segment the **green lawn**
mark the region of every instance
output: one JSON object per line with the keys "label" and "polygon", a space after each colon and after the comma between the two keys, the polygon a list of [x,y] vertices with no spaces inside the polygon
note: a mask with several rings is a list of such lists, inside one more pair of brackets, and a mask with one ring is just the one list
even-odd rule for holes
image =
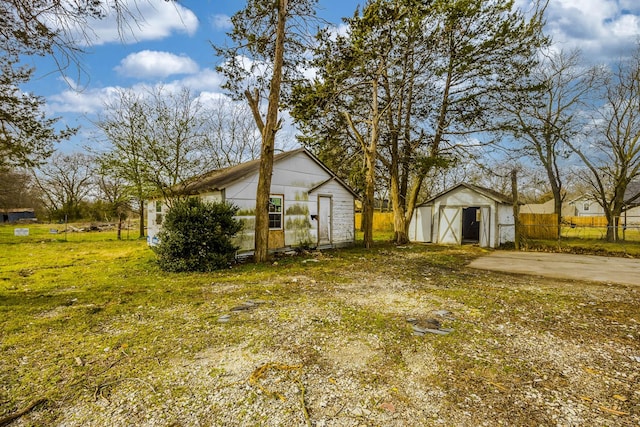
{"label": "green lawn", "polygon": [[[88,223],[78,224],[38,224],[0,224],[0,243],[19,243],[59,241],[85,242],[92,241],[106,241],[117,240],[117,231],[114,227],[101,231],[76,231],[79,230],[87,230],[92,225]],[[122,230],[121,235],[122,240],[137,240],[139,233],[137,226],[131,226]],[[16,235],[16,229],[27,230],[28,236]]]}
{"label": "green lawn", "polygon": [[[173,274],[161,272],[144,240],[116,241],[114,232],[75,233],[66,240],[50,237],[46,226],[30,226],[29,238],[14,237],[10,226],[0,227],[0,419],[44,398],[43,403],[24,416],[18,425],[253,425],[305,425],[305,421],[329,425],[439,425],[474,426],[483,424],[538,425],[587,423],[598,425],[632,425],[640,420],[636,365],[627,356],[640,355],[638,306],[640,297],[634,288],[575,283],[469,270],[465,264],[489,251],[473,246],[403,245],[399,247],[384,242],[391,236],[385,233],[372,249],[353,248],[281,257],[269,264],[241,264],[224,271],[206,274]],[[426,317],[443,308],[453,314],[444,324],[455,331],[449,335],[416,337],[406,319]],[[250,310],[235,312],[231,309],[252,299],[260,304]],[[221,315],[232,315],[228,323],[218,322]]]}

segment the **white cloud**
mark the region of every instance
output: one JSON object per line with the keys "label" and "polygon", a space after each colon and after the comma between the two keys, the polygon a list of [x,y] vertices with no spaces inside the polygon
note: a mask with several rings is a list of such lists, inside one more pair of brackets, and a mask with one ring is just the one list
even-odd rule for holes
{"label": "white cloud", "polygon": [[213,92],[220,92],[220,87],[223,83],[224,79],[219,73],[214,70],[208,68],[202,70],[196,74],[190,75],[173,83],[188,87],[197,92],[204,92],[208,91]]}
{"label": "white cloud", "polygon": [[115,71],[124,76],[131,77],[145,78],[152,77],[165,77],[177,74],[195,74],[198,70],[198,64],[190,58],[186,56],[180,56],[167,52],[144,50],[139,52],[130,54],[121,61],[119,66],[115,67]]}
{"label": "white cloud", "polygon": [[[636,42],[640,36],[640,3],[636,0],[551,0],[548,5],[546,11],[546,25],[545,32],[551,36],[556,47],[568,50],[578,48],[583,51],[584,57],[593,62],[607,62],[629,54],[636,47]],[[521,0],[517,3],[522,10],[531,10],[532,0]]]}
{"label": "white cloud", "polygon": [[47,108],[52,114],[73,113],[85,115],[93,115],[98,113],[104,109],[104,104],[116,94],[122,88],[114,87],[107,87],[103,88],[81,91],[76,91],[72,89],[66,90],[58,94],[47,97]]}
{"label": "white cloud", "polygon": [[210,17],[210,22],[212,26],[215,30],[227,31],[233,28],[233,23],[232,25],[231,18],[227,15],[217,14]]}
{"label": "white cloud", "polygon": [[640,36],[640,17],[635,15],[622,15],[620,18],[610,24],[609,27],[612,32],[614,36],[618,37],[629,38],[634,38]]}
{"label": "white cloud", "polygon": [[212,69],[203,69],[193,74],[168,82],[146,83],[140,83],[127,88],[115,86],[110,86],[82,91],[76,91],[71,88],[60,93],[47,97],[47,111],[53,115],[68,114],[79,114],[87,116],[92,116],[103,111],[105,104],[122,90],[129,89],[141,94],[147,93],[155,86],[161,85],[164,90],[177,92],[184,87],[189,88],[195,96],[199,96],[210,99],[216,96],[223,96],[220,87],[223,81],[222,76]]}
{"label": "white cloud", "polygon": [[117,15],[109,8],[107,17],[101,20],[90,20],[85,28],[77,29],[78,40],[89,39],[91,45],[96,46],[114,42],[122,42],[130,44],[142,41],[163,39],[174,33],[185,33],[189,35],[195,34],[199,24],[198,18],[191,10],[184,7],[179,3],[174,1],[156,1],[124,0],[122,3],[132,16],[127,16],[119,22]]}

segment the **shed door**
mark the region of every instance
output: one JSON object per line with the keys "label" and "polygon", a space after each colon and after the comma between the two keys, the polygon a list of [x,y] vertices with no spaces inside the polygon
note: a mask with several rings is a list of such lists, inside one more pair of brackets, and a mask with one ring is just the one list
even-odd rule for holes
{"label": "shed door", "polygon": [[438,236],[439,234],[438,243],[457,244],[461,244],[462,228],[461,209],[456,207],[445,207],[440,207],[439,231]]}
{"label": "shed door", "polygon": [[482,247],[491,247],[490,240],[491,218],[491,207],[481,207],[480,224],[480,234],[479,245]]}
{"label": "shed door", "polygon": [[319,245],[332,243],[331,234],[332,209],[331,208],[331,197],[327,196],[318,196],[318,243]]}
{"label": "shed door", "polygon": [[431,242],[431,206],[423,206],[415,208],[410,224],[409,231],[409,240],[416,242]]}

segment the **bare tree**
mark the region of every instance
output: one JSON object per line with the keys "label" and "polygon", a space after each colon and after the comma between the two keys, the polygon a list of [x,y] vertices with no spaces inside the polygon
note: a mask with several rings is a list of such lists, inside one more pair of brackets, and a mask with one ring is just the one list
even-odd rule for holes
{"label": "bare tree", "polygon": [[93,176],[95,169],[94,157],[83,153],[64,154],[58,153],[52,156],[48,163],[39,168],[34,175],[35,181],[43,196],[43,202],[51,217],[62,219],[66,217],[70,220],[81,219],[81,202],[85,201],[95,190],[95,184]]}
{"label": "bare tree", "polygon": [[589,184],[594,198],[603,207],[608,226],[607,233],[607,241],[615,241],[619,239],[619,220],[626,207],[625,194],[630,183],[640,177],[640,102],[640,45],[631,58],[618,64],[606,79],[601,104],[591,119],[590,133],[583,138],[577,139],[569,143],[585,165],[589,173],[583,175],[584,180]]}
{"label": "bare tree", "polygon": [[138,132],[143,144],[143,155],[147,163],[146,180],[168,201],[180,194],[181,185],[190,179],[210,169],[214,163],[211,154],[204,151],[208,130],[206,126],[206,114],[203,104],[193,96],[189,89],[183,88],[175,92],[170,91],[163,87],[159,87],[144,94],[143,103],[144,122]]}
{"label": "bare tree", "polygon": [[122,176],[117,174],[112,170],[108,168],[108,165],[103,164],[98,166],[95,179],[97,188],[99,192],[99,198],[106,203],[104,215],[109,215],[105,220],[110,221],[113,214],[117,219],[117,239],[121,240],[123,223],[131,210],[131,206],[132,196],[130,192],[131,188]]}
{"label": "bare tree", "polygon": [[29,207],[36,208],[41,207],[40,196],[38,189],[35,185],[34,180],[31,174],[23,170],[13,169],[14,170],[0,171],[0,182],[3,182],[0,186],[0,208],[6,209],[9,208],[22,208]]}
{"label": "bare tree", "polygon": [[217,169],[222,168],[258,158],[260,154],[260,145],[261,139],[256,127],[251,111],[246,104],[232,101],[226,98],[220,98],[214,103],[206,103],[205,126],[207,130],[203,144],[203,150],[211,156],[211,165]]}
{"label": "bare tree", "polygon": [[140,221],[139,226],[139,238],[145,237],[144,219],[145,215],[145,201],[153,190],[147,179],[149,165],[145,158],[145,147],[141,132],[145,125],[145,112],[143,102],[140,96],[131,91],[123,91],[117,93],[116,97],[105,104],[104,114],[95,124],[104,134],[110,146],[107,152],[100,155],[99,160],[101,169],[112,176],[122,178],[127,184],[129,193],[137,202]]}
{"label": "bare tree", "polygon": [[562,163],[572,152],[566,144],[580,134],[585,125],[585,118],[582,113],[584,106],[595,90],[601,76],[598,67],[586,68],[581,66],[580,55],[578,51],[567,53],[561,51],[547,56],[536,67],[527,82],[527,86],[536,89],[519,91],[517,96],[508,99],[514,103],[502,103],[510,122],[505,126],[522,146],[517,151],[526,155],[544,168],[554,200],[554,211],[558,216],[558,230],[561,223],[562,204],[565,193]]}

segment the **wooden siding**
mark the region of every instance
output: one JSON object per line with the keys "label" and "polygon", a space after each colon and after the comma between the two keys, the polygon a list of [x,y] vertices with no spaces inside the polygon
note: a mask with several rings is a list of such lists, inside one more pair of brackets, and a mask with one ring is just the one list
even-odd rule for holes
{"label": "wooden siding", "polygon": [[[351,244],[355,241],[354,208],[354,195],[335,179],[331,179],[332,175],[302,150],[292,155],[282,158],[275,163],[272,177],[271,194],[283,195],[283,230],[270,232],[270,248],[277,249],[300,246],[315,246],[318,241],[318,222],[315,218],[318,214],[318,195],[331,196],[331,243],[336,246]],[[235,238],[235,244],[239,246],[241,251],[251,251],[254,247],[254,235],[258,174],[255,170],[228,185],[222,190],[201,195],[205,200],[225,200],[240,208],[236,217],[244,223],[244,230]],[[154,237],[161,227],[156,222],[155,204],[148,211],[149,234]]]}
{"label": "wooden siding", "polygon": [[355,242],[355,208],[354,199],[351,193],[335,180],[326,183],[311,193],[311,196],[317,201],[318,195],[332,196],[332,210],[331,233],[332,244],[339,246]]}
{"label": "wooden siding", "polygon": [[[318,195],[328,195],[332,197],[332,244],[336,245],[349,244],[355,242],[354,213],[354,197],[348,190],[336,181],[330,181],[311,192],[308,191],[330,179],[329,173],[303,152],[274,163],[271,194],[283,194],[284,230],[283,247],[307,246],[316,246],[318,239],[318,221],[312,218],[318,214]],[[257,172],[227,187],[226,198],[240,208],[239,217],[245,224],[245,229],[236,241],[242,250],[252,250],[254,246],[255,205],[258,177]],[[271,243],[270,247],[275,248]]]}

